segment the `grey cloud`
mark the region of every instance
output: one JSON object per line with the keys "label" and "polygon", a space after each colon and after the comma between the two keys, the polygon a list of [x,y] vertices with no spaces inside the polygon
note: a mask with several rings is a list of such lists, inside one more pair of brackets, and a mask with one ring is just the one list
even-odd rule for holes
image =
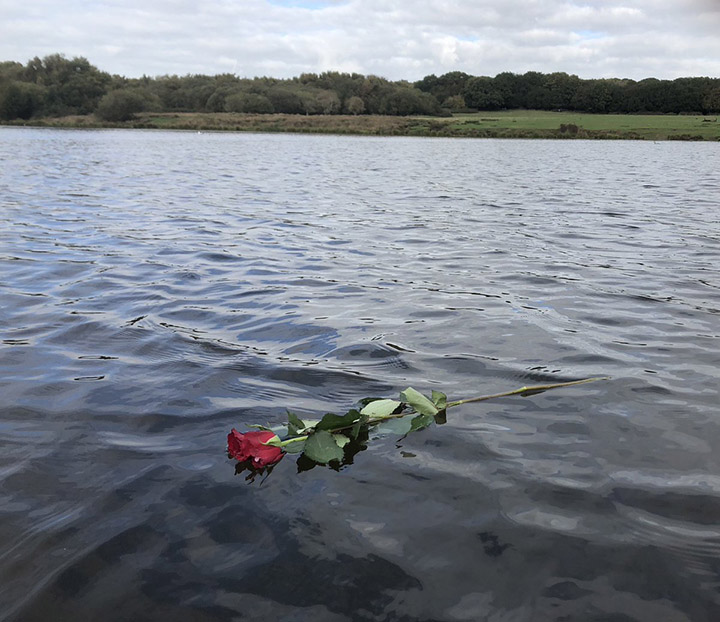
{"label": "grey cloud", "polygon": [[242,76],[269,75],[288,77],[307,71],[337,70],[379,74],[394,79],[417,79],[428,74],[459,70],[474,74],[494,75],[502,71],[565,71],[587,77],[676,77],[680,75],[720,75],[720,2],[713,0],[517,0],[468,2],[459,0],[326,0],[321,8],[303,9],[301,0],[282,6],[261,0],[208,0],[200,4],[183,0],[108,0],[101,4],[83,0],[61,4],[40,0],[30,0],[22,5],[0,0],[0,59],[22,61],[55,52],[85,56],[102,69],[126,76],[232,72]]}

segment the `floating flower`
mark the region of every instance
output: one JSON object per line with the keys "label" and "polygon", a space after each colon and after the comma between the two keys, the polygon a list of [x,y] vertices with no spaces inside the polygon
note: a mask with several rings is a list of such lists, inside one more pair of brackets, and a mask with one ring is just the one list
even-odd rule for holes
{"label": "floating flower", "polygon": [[286,453],[298,454],[298,471],[305,471],[318,465],[326,465],[335,470],[352,463],[353,457],[365,448],[369,440],[379,435],[390,434],[404,437],[409,433],[422,430],[432,425],[445,423],[447,409],[471,403],[512,396],[529,396],[549,390],[592,382],[602,379],[596,377],[573,381],[523,387],[510,391],[448,402],[446,394],[434,390],[427,396],[410,387],[400,393],[399,400],[368,398],[360,401],[360,410],[353,408],[343,415],[327,413],[319,420],[304,420],[288,410],[288,424],[274,428],[278,433],[258,425],[263,430],[240,433],[234,427],[228,436],[228,453],[237,460],[236,474],[248,469],[250,473],[246,479],[252,481],[259,474],[269,473]]}
{"label": "floating flower", "polygon": [[258,469],[276,464],[283,458],[285,452],[279,447],[266,444],[267,442],[278,438],[273,432],[264,430],[241,433],[233,428],[228,435],[228,454],[240,462],[249,462],[251,466]]}

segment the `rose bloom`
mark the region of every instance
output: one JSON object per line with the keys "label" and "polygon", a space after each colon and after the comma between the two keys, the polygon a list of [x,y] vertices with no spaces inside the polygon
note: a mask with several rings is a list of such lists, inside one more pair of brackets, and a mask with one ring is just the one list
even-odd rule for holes
{"label": "rose bloom", "polygon": [[249,462],[255,468],[261,468],[275,464],[283,458],[284,454],[281,448],[270,445],[265,445],[266,442],[277,437],[272,431],[254,431],[243,433],[239,433],[234,427],[228,435],[228,451],[231,456],[241,462]]}

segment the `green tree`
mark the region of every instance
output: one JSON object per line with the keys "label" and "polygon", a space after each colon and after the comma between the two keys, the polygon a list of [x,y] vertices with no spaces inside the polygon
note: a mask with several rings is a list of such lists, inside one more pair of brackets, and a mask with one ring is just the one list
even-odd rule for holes
{"label": "green tree", "polygon": [[100,119],[111,122],[126,121],[134,118],[136,113],[140,112],[146,109],[149,100],[140,91],[133,89],[119,89],[108,93],[101,99],[94,114]]}
{"label": "green tree", "polygon": [[458,94],[459,95],[453,95],[449,97],[442,103],[443,107],[453,111],[458,111],[467,108],[467,105],[465,101],[463,96]]}
{"label": "green tree", "polygon": [[611,83],[607,80],[584,80],[580,85],[576,91],[571,102],[571,108],[585,112],[598,113],[605,113],[609,112],[613,99],[613,89]]}
{"label": "green tree", "polygon": [[226,110],[226,101],[227,97],[237,92],[234,88],[223,86],[224,87],[217,88],[209,97],[205,104],[205,109],[209,112],[221,112]]}
{"label": "green tree", "polygon": [[415,88],[402,86],[389,91],[382,101],[380,107],[380,114],[403,116],[418,114],[428,115],[437,113],[440,107],[434,97]]}
{"label": "green tree", "polygon": [[362,99],[365,105],[365,109],[368,114],[384,114],[381,109],[384,100],[390,93],[393,89],[392,85],[385,79],[374,75],[368,75],[363,81],[358,94]]}
{"label": "green tree", "polygon": [[471,75],[458,71],[453,71],[438,77],[432,74],[415,83],[414,86],[423,92],[427,92],[433,95],[438,103],[443,103],[450,98],[462,94],[469,79],[471,79]]}
{"label": "green tree", "polygon": [[273,105],[269,99],[265,96],[257,93],[237,92],[226,97],[225,102],[225,110],[229,112],[267,114],[275,112]]}
{"label": "green tree", "polygon": [[365,111],[365,106],[364,102],[361,97],[356,96],[352,96],[345,101],[344,111],[348,114],[355,115],[363,114]]}
{"label": "green tree", "polygon": [[562,72],[556,72],[547,75],[544,81],[543,86],[547,94],[546,96],[545,107],[554,110],[566,110],[571,108],[573,98],[581,82],[580,77]]}
{"label": "green tree", "polygon": [[710,113],[720,113],[720,85],[707,92],[703,100],[703,105],[705,110]]}
{"label": "green tree", "polygon": [[41,109],[44,96],[44,90],[41,86],[25,82],[9,81],[0,85],[0,119],[8,120],[17,119],[29,119],[33,116]]}
{"label": "green tree", "polygon": [[53,115],[76,114],[87,114],[94,111],[101,97],[107,92],[111,79],[110,75],[99,70],[82,57],[75,57],[69,60],[58,53],[41,58],[36,57],[27,63],[24,72],[24,79],[46,88],[43,114]]}
{"label": "green tree", "polygon": [[267,97],[271,103],[275,112],[290,114],[304,114],[306,109],[301,98],[296,91],[285,86],[274,86],[267,91]]}
{"label": "green tree", "polygon": [[337,93],[331,90],[325,89],[320,89],[316,96],[320,109],[321,114],[338,114],[341,110],[341,101]]}
{"label": "green tree", "polygon": [[496,110],[502,107],[504,102],[502,94],[496,87],[492,78],[486,77],[475,77],[468,80],[463,93],[464,99],[468,107],[475,108],[481,110]]}
{"label": "green tree", "polygon": [[522,108],[526,107],[526,93],[523,89],[523,76],[509,72],[504,72],[495,76],[493,80],[495,88],[499,91],[502,97],[504,108],[513,109]]}
{"label": "green tree", "polygon": [[0,63],[0,84],[4,81],[22,81],[24,73],[24,66],[20,63],[13,61],[4,61]]}

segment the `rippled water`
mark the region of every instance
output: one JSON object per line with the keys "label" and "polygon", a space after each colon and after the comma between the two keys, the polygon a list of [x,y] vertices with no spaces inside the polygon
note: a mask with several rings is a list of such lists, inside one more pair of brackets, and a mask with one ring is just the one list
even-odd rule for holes
{"label": "rippled water", "polygon": [[[720,371],[720,151],[712,144],[470,140],[0,129],[0,448],[0,618],[15,620],[339,621],[716,620],[720,609]],[[247,485],[224,453],[229,428],[284,419],[286,407],[307,415],[345,409],[367,395],[393,396],[404,387],[445,390],[451,399],[595,375],[611,376],[606,382],[456,408],[446,424],[406,438],[376,441],[341,473],[319,468],[297,475],[292,459],[285,459],[262,484]]]}

